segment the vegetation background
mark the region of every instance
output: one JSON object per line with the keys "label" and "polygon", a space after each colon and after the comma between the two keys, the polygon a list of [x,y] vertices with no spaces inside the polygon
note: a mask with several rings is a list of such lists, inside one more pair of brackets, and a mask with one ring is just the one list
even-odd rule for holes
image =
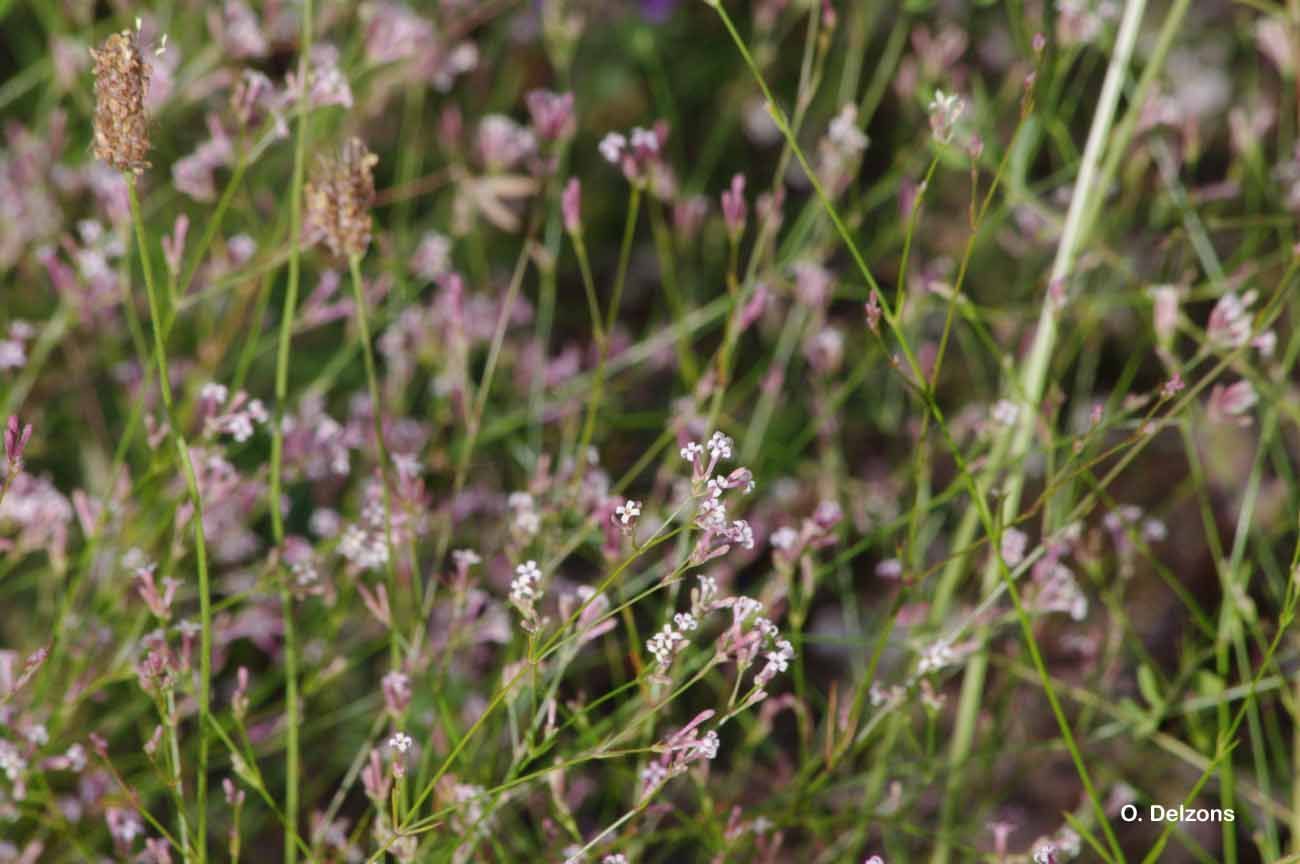
{"label": "vegetation background", "polygon": [[[1300,209],[1300,3],[1230,0],[860,0],[442,0],[438,2],[0,0],[0,420],[7,421],[0,503],[0,861],[808,862],[1285,861],[1300,852],[1300,645],[1293,627],[1300,559],[1295,212]],[[1125,820],[1126,804],[1204,809],[1181,821]]]}

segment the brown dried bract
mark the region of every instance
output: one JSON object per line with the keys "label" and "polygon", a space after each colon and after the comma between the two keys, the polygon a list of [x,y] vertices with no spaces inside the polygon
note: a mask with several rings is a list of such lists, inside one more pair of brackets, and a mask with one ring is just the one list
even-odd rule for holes
{"label": "brown dried bract", "polygon": [[344,145],[338,158],[321,157],[305,189],[305,229],[309,242],[323,241],[336,256],[364,255],[371,239],[372,221],[371,210],[375,193],[372,170],[378,159],[359,138],[352,138]]}
{"label": "brown dried bract", "polygon": [[149,164],[146,159],[149,146],[148,131],[144,108],[144,101],[149,79],[149,69],[143,60],[139,47],[138,34],[125,30],[110,36],[98,50],[91,49],[94,67],[96,104],[94,116],[94,136],[93,147],[95,156],[118,170],[140,174]]}

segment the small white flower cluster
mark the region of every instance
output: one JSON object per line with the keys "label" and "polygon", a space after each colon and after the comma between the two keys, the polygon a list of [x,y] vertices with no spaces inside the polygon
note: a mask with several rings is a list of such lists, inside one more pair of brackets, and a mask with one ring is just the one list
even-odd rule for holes
{"label": "small white flower cluster", "polygon": [[1251,308],[1257,299],[1257,292],[1251,291],[1239,296],[1234,292],[1230,292],[1222,296],[1212,310],[1207,325],[1206,333],[1210,341],[1223,348],[1236,348],[1246,344],[1251,337],[1252,327]]}
{"label": "small white flower cluster", "polygon": [[924,647],[921,651],[917,667],[917,676],[925,676],[956,664],[962,659],[963,653],[955,649],[951,638],[942,638]]}
{"label": "small white flower cluster", "polygon": [[535,154],[537,150],[537,141],[532,131],[509,117],[499,114],[488,114],[482,118],[478,126],[476,143],[480,158],[489,171],[507,171],[513,169]]}
{"label": "small white flower cluster", "polygon": [[1054,563],[1049,567],[1035,568],[1034,579],[1037,584],[1037,589],[1032,595],[1027,604],[1031,610],[1043,613],[1066,612],[1074,621],[1081,621],[1086,618],[1088,610],[1088,599],[1079,586],[1072,571],[1061,563]]}
{"label": "small white flower cluster", "polygon": [[1168,528],[1163,521],[1155,517],[1144,518],[1144,511],[1136,505],[1126,505],[1114,510],[1107,512],[1103,519],[1103,525],[1115,538],[1117,545],[1121,542],[1127,543],[1127,532],[1130,527],[1140,525],[1140,536],[1147,543],[1164,541],[1168,535]]}
{"label": "small white flower cluster", "polygon": [[717,713],[712,710],[705,710],[699,714],[683,728],[671,734],[657,747],[663,753],[658,759],[648,764],[641,773],[642,796],[652,795],[670,779],[684,772],[694,763],[701,761],[712,761],[718,756],[720,740],[716,730],[710,730],[703,735],[699,735],[699,727]]}
{"label": "small white flower cluster", "polygon": [[511,493],[508,497],[507,503],[512,515],[511,525],[513,530],[526,537],[530,537],[536,534],[540,528],[540,517],[537,511],[535,500],[531,494],[521,491]]}
{"label": "small white flower cluster", "polygon": [[941,143],[947,143],[951,138],[957,122],[965,110],[965,101],[956,94],[949,94],[937,89],[928,107],[930,126],[935,139]]}
{"label": "small white flower cluster", "polygon": [[[764,655],[766,660],[765,666],[755,677],[755,683],[760,687],[764,687],[776,674],[786,672],[788,668],[789,661],[794,658],[794,651],[792,645],[788,640],[776,639],[774,643],[774,648]],[[777,629],[765,619],[759,619],[771,626],[771,631],[774,635]]]}
{"label": "small white flower cluster", "polygon": [[1019,416],[1019,407],[1012,401],[1006,399],[1002,399],[994,404],[990,412],[991,419],[1000,426],[1008,427],[1015,424]]}
{"label": "small white flower cluster", "polygon": [[200,390],[200,404],[205,415],[204,434],[210,438],[222,434],[229,434],[237,443],[244,443],[252,436],[255,426],[266,423],[269,416],[262,402],[257,399],[250,399],[244,391],[239,391],[231,399],[227,387],[215,382],[209,382]]}
{"label": "small white flower cluster", "polygon": [[792,567],[805,551],[833,545],[837,539],[833,530],[843,520],[843,510],[836,501],[827,499],[820,502],[811,517],[804,518],[799,529],[784,525],[772,533],[769,540],[775,551],[774,557],[779,568],[785,570]]}
{"label": "small white flower cluster", "polygon": [[0,739],[0,769],[12,783],[18,783],[27,767],[26,761],[15,746],[6,740]]}
{"label": "small white flower cluster", "polygon": [[629,860],[625,854],[621,853],[613,853],[604,856],[602,859],[602,864],[628,864]]}
{"label": "small white flower cluster", "polygon": [[690,611],[673,614],[673,623],[665,625],[647,641],[646,648],[655,658],[657,665],[656,673],[661,679],[665,676],[675,657],[688,643],[687,633],[698,630],[701,618],[714,608],[718,590],[715,578],[707,575],[700,575],[698,588],[692,589],[691,597],[692,603]]}
{"label": "small white flower cluster", "polygon": [[598,147],[601,156],[611,164],[620,169],[627,180],[634,183],[648,183],[657,194],[676,196],[676,181],[663,159],[663,151],[667,140],[668,126],[658,123],[653,129],[637,127],[626,133],[611,131],[602,138]]}
{"label": "small white flower cluster", "polygon": [[535,605],[542,597],[544,592],[541,586],[542,573],[536,561],[531,559],[515,567],[515,578],[511,581],[509,600],[523,616],[523,627],[532,633],[540,624]]}
{"label": "small white flower cluster", "polygon": [[414,745],[414,741],[410,736],[403,732],[396,732],[388,741],[389,748],[403,754],[409,751]]}
{"label": "small white flower cluster", "polygon": [[361,525],[354,524],[345,529],[338,546],[339,553],[351,563],[364,570],[377,569],[384,566],[388,560],[388,550],[385,538],[381,532],[369,530]]}
{"label": "small white flower cluster", "polygon": [[732,458],[734,443],[731,438],[720,432],[714,432],[704,445],[691,441],[679,449],[680,456],[692,466],[692,493],[698,500],[695,524],[702,532],[692,552],[691,563],[698,565],[727,553],[734,544],[752,550],[755,541],[752,527],[744,520],[729,520],[723,496],[728,490],[739,489],[746,495],[754,490],[753,472],[742,466],[723,476],[713,474],[721,460]]}
{"label": "small white flower cluster", "polygon": [[627,135],[612,130],[603,137],[598,146],[601,156],[613,165],[621,166],[626,158],[641,158],[657,156],[660,150],[660,144],[658,136],[654,131],[635,126]]}
{"label": "small white flower cluster", "polygon": [[1024,559],[1028,543],[1028,536],[1023,532],[1014,528],[1007,528],[1002,532],[1000,547],[1001,555],[1007,566],[1013,568],[1019,565]]}
{"label": "small white flower cluster", "polygon": [[84,746],[80,744],[72,744],[63,754],[54,756],[46,760],[44,764],[47,769],[70,771],[78,774],[85,769],[87,762],[87,755]]}
{"label": "small white flower cluster", "polygon": [[386,565],[389,559],[388,539],[385,523],[385,511],[382,498],[383,490],[377,481],[367,486],[360,522],[347,526],[338,545],[338,552],[351,563],[364,570],[377,569]]}

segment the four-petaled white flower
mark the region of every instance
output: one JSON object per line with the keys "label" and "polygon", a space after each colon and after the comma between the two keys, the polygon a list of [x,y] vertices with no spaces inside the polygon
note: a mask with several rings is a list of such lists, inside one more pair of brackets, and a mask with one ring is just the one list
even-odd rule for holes
{"label": "four-petaled white flower", "polygon": [[629,526],[638,518],[641,513],[642,506],[641,502],[633,500],[629,500],[615,508],[615,514],[622,525]]}
{"label": "four-petaled white flower", "polygon": [[388,740],[388,747],[401,753],[406,753],[414,744],[413,739],[408,735],[402,732],[397,732]]}

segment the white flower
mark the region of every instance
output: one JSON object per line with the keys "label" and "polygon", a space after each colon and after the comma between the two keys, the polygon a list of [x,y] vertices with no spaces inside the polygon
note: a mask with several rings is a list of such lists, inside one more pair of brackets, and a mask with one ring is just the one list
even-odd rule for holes
{"label": "white flower", "polygon": [[731,603],[734,623],[738,624],[742,624],[750,617],[762,611],[763,607],[762,603],[752,598],[745,596],[737,596]]}
{"label": "white flower", "polygon": [[704,451],[704,447],[696,442],[689,442],[679,450],[680,455],[683,460],[693,463]]}
{"label": "white flower", "polygon": [[799,535],[797,531],[789,526],[785,526],[773,532],[768,540],[774,548],[782,551],[786,551],[792,548],[798,540]]}
{"label": "white flower", "polygon": [[350,562],[361,569],[376,569],[386,564],[388,557],[388,548],[385,538],[378,532],[371,532],[360,526],[353,524],[345,530],[337,548],[339,553]]}
{"label": "white flower", "polygon": [[478,553],[471,549],[460,549],[453,551],[452,556],[457,566],[467,568],[479,564],[482,560]]}
{"label": "white flower", "polygon": [[516,576],[511,584],[510,593],[510,599],[520,605],[529,604],[542,596],[538,586],[543,576],[535,560],[529,560],[515,568]]}
{"label": "white flower", "polygon": [[657,153],[659,148],[659,141],[657,136],[653,131],[645,129],[641,127],[636,127],[631,130],[631,146],[636,149],[645,150],[651,153]]}
{"label": "white flower", "polygon": [[747,549],[752,549],[755,544],[753,532],[751,527],[747,521],[743,520],[736,520],[731,525],[727,532],[728,538]]}
{"label": "white flower", "polygon": [[609,162],[616,165],[620,162],[623,152],[627,145],[627,139],[619,132],[608,132],[598,145],[599,153]]}
{"label": "white flower", "polygon": [[950,639],[941,639],[922,650],[917,669],[917,675],[925,675],[943,668],[957,662],[958,654],[954,650]]}
{"label": "white flower", "polygon": [[695,616],[690,613],[678,613],[674,615],[674,622],[679,629],[684,632],[692,631],[697,629],[699,625]]}
{"label": "white flower", "polygon": [[388,742],[388,747],[401,753],[406,753],[414,744],[413,739],[408,735],[402,732],[398,732],[391,737]]}
{"label": "white flower", "polygon": [[880,578],[892,580],[898,578],[902,575],[903,569],[902,562],[896,558],[889,558],[878,563],[875,569],[875,575]]}
{"label": "white flower", "polygon": [[719,747],[719,738],[716,731],[710,730],[698,742],[695,746],[695,752],[707,759],[712,760],[716,758]]}
{"label": "white flower", "polygon": [[641,513],[642,505],[640,501],[629,500],[615,508],[615,514],[622,525],[626,526],[630,525],[638,518]]}
{"label": "white flower", "polygon": [[200,395],[200,401],[209,402],[219,406],[225,404],[228,398],[228,388],[221,384],[216,382],[208,382],[201,388]]}
{"label": "white flower", "polygon": [[855,104],[849,103],[844,106],[831,122],[828,129],[828,137],[833,146],[845,154],[855,155],[865,150],[868,145],[868,137],[857,127],[857,110]]}
{"label": "white flower", "polygon": [[641,773],[641,779],[644,785],[647,790],[652,789],[665,781],[668,776],[667,768],[659,762],[650,762]]}
{"label": "white flower", "polygon": [[932,132],[937,140],[945,143],[951,138],[953,129],[965,108],[965,104],[961,97],[955,94],[947,94],[937,89],[928,107]]}
{"label": "white flower", "polygon": [[706,447],[710,455],[714,459],[730,459],[732,455],[733,440],[728,436],[719,431],[715,431],[707,443]]}
{"label": "white flower", "polygon": [[655,658],[661,669],[666,669],[670,665],[675,654],[686,641],[685,637],[680,633],[674,630],[671,625],[665,624],[662,630],[649,639],[646,644],[646,648]]}
{"label": "white flower", "polygon": [[997,423],[1003,426],[1011,426],[1015,423],[1019,415],[1019,409],[1017,405],[1009,400],[1003,399],[994,404],[991,410],[991,417]]}
{"label": "white flower", "polygon": [[1015,567],[1023,560],[1028,540],[1026,533],[1014,528],[1008,528],[1003,531],[1001,542],[1001,554],[1006,564],[1010,567]]}
{"label": "white flower", "polygon": [[1252,328],[1250,308],[1257,298],[1256,292],[1251,291],[1240,297],[1233,292],[1223,295],[1212,310],[1207,325],[1207,334],[1212,342],[1226,348],[1233,348],[1242,346],[1249,340]]}

